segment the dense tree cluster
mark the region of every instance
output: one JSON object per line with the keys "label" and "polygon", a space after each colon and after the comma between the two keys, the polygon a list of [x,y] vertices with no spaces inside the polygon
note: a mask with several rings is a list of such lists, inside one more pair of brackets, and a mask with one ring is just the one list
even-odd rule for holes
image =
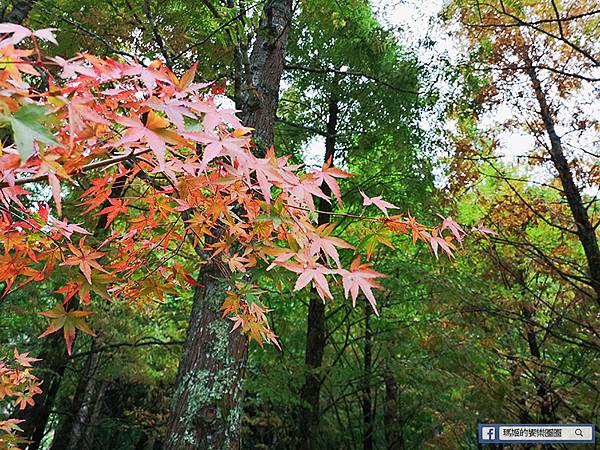
{"label": "dense tree cluster", "polygon": [[600,248],[598,244],[598,104],[600,3],[594,0],[453,0],[436,15],[437,29],[450,30],[456,55],[423,60],[436,47],[425,41],[408,48],[366,0],[199,0],[8,0],[0,5],[0,284],[0,449],[326,449],[476,449],[478,423],[598,423]]}

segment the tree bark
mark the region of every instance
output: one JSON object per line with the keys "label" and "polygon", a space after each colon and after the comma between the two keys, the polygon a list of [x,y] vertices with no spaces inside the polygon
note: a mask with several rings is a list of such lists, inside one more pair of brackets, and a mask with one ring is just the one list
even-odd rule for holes
{"label": "tree bark", "polygon": [[[320,404],[320,392],[322,381],[319,371],[321,367],[326,344],[325,321],[325,304],[313,290],[309,303],[307,325],[307,337],[305,355],[305,362],[307,369],[305,380],[300,392],[301,406],[301,420],[300,427],[301,449],[310,450],[317,448],[319,432]],[[336,137],[339,109],[337,99],[333,96],[329,99],[328,111],[327,134],[325,144],[325,163],[331,159],[332,166],[335,155]],[[332,204],[320,198],[318,221],[319,225],[328,223],[330,219],[328,212],[332,212]],[[327,185],[323,185],[322,190],[327,197],[332,193]]]}
{"label": "tree bark", "polygon": [[402,450],[403,446],[401,430],[401,424],[398,415],[398,388],[396,380],[393,374],[387,367],[384,373],[385,397],[383,408],[384,431],[386,440],[386,446],[387,450]]}
{"label": "tree bark", "polygon": [[364,357],[362,397],[363,429],[363,450],[373,450],[373,430],[374,432],[373,419],[372,395],[371,388],[372,356],[372,344],[371,340],[372,336],[370,325],[371,307],[369,304],[365,304],[365,323],[364,346]]}
{"label": "tree bark", "polygon": [[95,377],[101,358],[101,353],[94,351],[97,346],[97,339],[92,342],[90,350],[91,352],[87,358],[81,373],[72,402],[67,415],[62,421],[56,433],[50,450],[83,450],[89,448],[88,442],[83,438],[86,434],[88,425],[92,422],[92,416],[96,413],[97,405],[97,400],[101,389],[101,385]]}
{"label": "tree bark", "polygon": [[7,22],[17,24],[22,24],[27,18],[31,10],[37,1],[38,0],[13,0],[9,3],[13,6],[8,12],[5,10],[2,11],[2,22]]}
{"label": "tree bark", "polygon": [[276,111],[278,107],[280,83],[283,72],[285,52],[287,44],[288,32],[292,17],[292,0],[268,0],[263,12],[256,38],[249,60],[249,66],[244,74],[237,75],[246,81],[240,85],[241,91],[237,97],[241,103],[237,106],[241,111],[241,119],[243,124],[248,127],[254,128],[253,137],[255,142],[262,151],[273,145]]}
{"label": "tree bark", "polygon": [[236,450],[240,448],[239,427],[242,411],[243,373],[247,351],[247,339],[237,330],[230,334],[230,323],[222,319],[219,309],[229,288],[227,280],[214,263],[206,266],[198,280],[205,288],[196,289],[193,308],[184,353],[179,368],[174,406],[168,425],[169,434],[164,446],[167,450],[196,449],[227,449]]}
{"label": "tree bark", "polygon": [[535,95],[540,107],[540,113],[547,134],[550,141],[549,153],[553,164],[558,173],[561,184],[577,229],[577,235],[584,251],[589,271],[590,283],[596,294],[596,301],[600,306],[600,252],[594,226],[589,217],[587,209],[582,200],[580,192],[575,182],[566,157],[564,153],[561,139],[556,132],[554,116],[547,101],[546,96],[529,55],[525,53],[524,57],[527,67],[527,73],[532,84]]}
{"label": "tree bark", "polygon": [[19,435],[30,442],[23,447],[23,450],[39,450],[48,419],[66,367],[68,360],[62,333],[56,333],[46,338],[39,356],[41,360],[36,365],[36,371],[42,379],[42,393],[35,397],[35,405],[25,409],[15,411],[11,418],[25,420],[19,424],[22,431]]}
{"label": "tree bark", "polygon": [[[180,363],[177,380],[177,387],[167,428],[167,438],[164,445],[164,450],[199,449],[239,449],[242,407],[244,369],[247,356],[247,338],[236,331],[229,334],[230,322],[221,319],[220,309],[229,288],[228,278],[216,263],[210,261],[202,270],[199,280],[204,287],[196,287],[194,295],[194,303],[187,335],[185,350]],[[292,0],[269,0],[264,8],[258,32],[247,67],[236,61],[236,105],[241,111],[240,116],[245,126],[254,128],[255,155],[260,156],[273,144],[274,126],[289,26],[292,15]]]}
{"label": "tree bark", "polygon": [[[98,425],[97,423],[103,410],[104,404],[104,398],[109,384],[103,380],[98,382],[96,382],[93,402],[84,434],[83,441],[87,447],[84,448],[92,450],[96,448],[95,438]],[[75,450],[79,447],[73,447]],[[79,448],[83,450],[83,446]]]}

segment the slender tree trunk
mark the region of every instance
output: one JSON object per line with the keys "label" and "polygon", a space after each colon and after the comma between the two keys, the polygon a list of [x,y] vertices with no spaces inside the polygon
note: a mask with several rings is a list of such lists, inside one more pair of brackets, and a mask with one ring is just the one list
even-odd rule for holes
{"label": "slender tree trunk", "polygon": [[13,6],[9,11],[6,5],[1,12],[2,13],[1,22],[7,22],[17,24],[22,24],[27,18],[31,10],[37,1],[38,0],[13,0],[9,3]]}
{"label": "slender tree trunk", "polygon": [[43,382],[41,387],[43,392],[35,397],[35,405],[23,410],[18,410],[13,414],[12,418],[24,420],[19,426],[23,430],[19,435],[30,442],[22,448],[25,450],[38,450],[40,446],[52,407],[62,379],[68,360],[62,333],[56,333],[47,337],[39,357],[42,360],[36,364],[36,370]]}
{"label": "slender tree trunk", "polygon": [[[532,370],[533,379],[532,381],[536,388],[536,393],[539,400],[539,420],[543,423],[554,423],[555,419],[551,399],[551,391],[547,383],[547,372],[541,367],[534,367]],[[542,357],[541,349],[537,332],[533,323],[536,313],[536,306],[530,302],[525,302],[520,311],[522,316],[525,329],[524,334],[528,344],[530,355],[537,361],[541,361]],[[520,270],[516,273],[516,281],[522,288],[522,295],[524,299],[526,295],[526,276],[524,272]],[[549,449],[554,448],[549,445]]]}
{"label": "slender tree trunk", "polygon": [[401,430],[401,424],[398,415],[398,389],[396,380],[393,374],[387,367],[384,373],[385,396],[384,411],[383,410],[384,429],[386,441],[386,446],[387,450],[399,450],[403,449],[402,435]]}
{"label": "slender tree trunk", "polygon": [[[219,309],[225,299],[229,286],[227,277],[216,263],[212,262],[203,267],[199,280],[204,287],[196,287],[194,295],[194,303],[187,335],[185,350],[180,363],[177,380],[177,387],[167,428],[167,438],[163,448],[167,450],[196,449],[239,449],[242,408],[244,368],[247,356],[247,339],[237,331],[229,334],[230,323],[222,319]],[[266,149],[273,144],[275,118],[289,26],[292,15],[292,0],[269,0],[265,7],[248,65],[237,64],[236,85],[236,105],[242,110],[241,117],[244,125],[255,129],[254,134],[257,147],[255,154],[262,155]]]}
{"label": "slender tree trunk", "polygon": [[[536,387],[536,393],[539,399],[539,410],[541,423],[554,423],[554,416],[551,404],[551,392],[547,384],[547,373],[541,368],[533,369],[533,382]],[[538,339],[537,333],[530,321],[534,314],[532,308],[526,307],[522,310],[522,314],[525,320],[526,333],[526,337],[531,356],[541,361],[542,356]]]}
{"label": "slender tree trunk", "polygon": [[307,371],[304,384],[301,389],[300,396],[302,403],[299,423],[301,440],[300,444],[302,450],[309,450],[317,448],[319,432],[321,376],[318,371],[321,366],[326,342],[325,333],[325,304],[315,293],[311,291],[308,314],[305,360]]}
{"label": "slender tree trunk", "polygon": [[373,450],[373,433],[374,429],[373,422],[373,414],[371,384],[372,360],[372,338],[370,324],[370,319],[372,311],[370,305],[365,302],[365,323],[364,346],[364,359],[362,397],[363,429],[363,450]]}
{"label": "slender tree trunk", "polygon": [[575,182],[566,157],[564,153],[561,139],[556,132],[553,114],[547,101],[546,96],[529,55],[524,52],[524,56],[527,67],[527,72],[540,107],[540,112],[550,143],[549,153],[562,185],[564,193],[577,228],[577,235],[584,251],[588,267],[592,287],[596,295],[596,301],[600,306],[600,251],[594,226],[589,217],[587,209],[582,200],[580,192]]}
{"label": "slender tree trunk", "polygon": [[[96,448],[95,441],[96,433],[98,426],[98,421],[104,408],[104,399],[108,384],[106,381],[102,380],[96,383],[93,401],[86,429],[84,433],[83,440],[86,447],[79,447],[80,450],[88,449],[92,450]],[[73,448],[78,449],[78,446]]]}
{"label": "slender tree trunk", "polygon": [[[42,359],[36,366],[40,373],[43,381],[42,386],[42,393],[35,397],[36,401],[34,405],[23,410],[15,411],[12,418],[25,420],[20,425],[22,432],[20,436],[29,441],[24,450],[38,450],[41,443],[51,410],[54,404],[64,372],[69,360],[62,333],[58,332],[51,335],[43,340],[42,349],[38,357]],[[110,198],[120,198],[127,188],[127,176],[122,176],[116,179],[110,194]],[[108,216],[104,214],[99,217],[95,230],[95,236],[103,232]],[[76,310],[79,305],[78,297],[73,297],[66,306],[66,310]],[[102,204],[102,208],[108,207],[111,203],[107,200]]]}
{"label": "slender tree trunk", "polygon": [[[320,402],[320,392],[322,380],[318,370],[321,368],[326,342],[325,317],[325,305],[323,301],[315,292],[311,292],[308,311],[307,328],[307,337],[305,355],[307,370],[305,381],[300,393],[300,398],[302,403],[300,428],[301,446],[302,450],[311,450],[317,448],[319,432]],[[331,159],[332,164],[335,157],[336,134],[339,110],[337,99],[333,96],[329,100],[328,111],[327,134],[325,145],[325,163]],[[319,225],[328,223],[330,219],[328,212],[332,212],[332,205],[320,198],[318,221]],[[321,188],[326,196],[330,196],[331,192],[326,184]]]}
{"label": "slender tree trunk", "polygon": [[83,450],[88,448],[83,438],[87,430],[87,426],[91,421],[96,409],[97,400],[101,385],[95,377],[101,358],[101,353],[93,351],[97,348],[97,340],[93,340],[90,350],[91,352],[87,358],[81,373],[71,406],[68,411],[69,415],[65,416],[57,430],[50,450]]}

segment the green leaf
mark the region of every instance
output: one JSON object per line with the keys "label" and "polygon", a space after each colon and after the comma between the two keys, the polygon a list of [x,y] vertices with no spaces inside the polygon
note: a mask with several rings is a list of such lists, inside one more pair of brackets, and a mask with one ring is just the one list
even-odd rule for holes
{"label": "green leaf", "polygon": [[27,160],[34,150],[33,144],[35,140],[48,144],[58,144],[42,124],[46,117],[46,113],[47,109],[41,106],[32,104],[28,104],[20,108],[16,113],[9,117],[10,122],[13,130],[14,140],[22,162]]}

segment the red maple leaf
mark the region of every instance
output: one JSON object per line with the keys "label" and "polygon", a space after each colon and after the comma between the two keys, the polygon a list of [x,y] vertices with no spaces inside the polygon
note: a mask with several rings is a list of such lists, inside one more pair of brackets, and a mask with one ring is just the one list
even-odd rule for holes
{"label": "red maple leaf", "polygon": [[127,207],[129,203],[127,200],[113,198],[109,198],[108,200],[111,206],[106,207],[102,209],[102,210],[95,214],[95,216],[99,216],[107,214],[107,222],[104,228],[107,228],[117,215],[122,213],[124,214],[128,212],[128,208]]}

